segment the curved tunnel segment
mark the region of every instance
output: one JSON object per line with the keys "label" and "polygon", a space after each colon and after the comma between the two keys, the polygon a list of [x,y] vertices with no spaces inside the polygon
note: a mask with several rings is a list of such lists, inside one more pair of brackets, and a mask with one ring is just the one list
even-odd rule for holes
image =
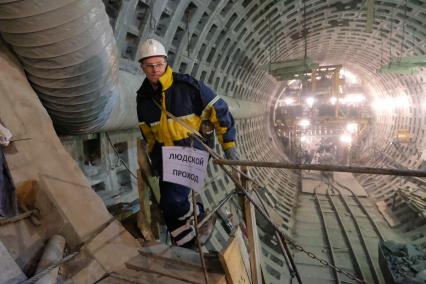
{"label": "curved tunnel segment", "polygon": [[[340,66],[360,80],[368,112],[358,121],[368,126],[350,148],[335,132],[331,133],[340,148],[344,162],[355,156],[355,162],[377,168],[426,169],[426,143],[424,138],[426,129],[425,76],[425,0],[392,1],[293,0],[283,1],[243,0],[239,1],[113,0],[0,0],[0,36],[9,44],[25,68],[26,74],[61,134],[87,134],[61,138],[92,183],[92,188],[105,194],[105,204],[111,204],[110,193],[122,192],[122,186],[136,190],[127,171],[117,167],[111,145],[119,148],[129,160],[130,170],[137,170],[134,141],[141,136],[136,126],[135,92],[143,78],[133,59],[139,43],[150,36],[164,43],[168,52],[168,62],[177,72],[190,74],[206,83],[227,101],[234,116],[238,133],[237,147],[242,159],[262,161],[296,161],[303,138],[300,131],[279,132],[281,126],[303,127],[291,112],[301,106],[309,111],[299,117],[311,119],[304,132],[320,130],[305,136],[308,146],[312,136],[331,136],[329,130],[346,131],[347,116],[337,128],[334,120],[328,123],[328,129],[322,129],[319,111],[328,110],[333,81],[327,79],[328,74],[308,75],[304,66],[287,65],[292,73],[312,80],[289,79],[289,73],[273,74],[271,65],[313,62],[316,72],[324,66]],[[335,250],[343,261],[356,273],[358,261],[351,262],[351,254],[358,254],[361,263],[370,258],[370,252],[377,254],[377,238],[372,238],[372,249],[350,248],[352,242],[360,245],[365,241],[353,230],[344,238],[344,226],[336,227],[340,210],[329,211],[334,203],[347,209],[342,216],[347,216],[354,209],[368,208],[368,214],[353,214],[361,218],[377,219],[387,236],[398,230],[390,230],[381,216],[393,210],[386,221],[397,221],[404,235],[425,247],[425,221],[411,207],[416,197],[413,193],[424,192],[425,183],[422,179],[361,174],[352,176],[341,175],[321,176],[317,173],[295,172],[278,169],[254,168],[249,172],[262,186],[260,195],[275,213],[276,223],[306,247],[316,247],[325,253],[344,242],[349,244],[348,249]],[[288,275],[266,223],[260,220],[259,233],[268,273],[276,283],[282,283]],[[226,190],[232,189],[232,183],[215,165],[210,165],[202,199],[211,205],[219,201]],[[305,272],[303,278],[310,282],[335,283],[334,275],[327,267],[320,271],[297,252],[296,259]],[[331,164],[330,154],[340,152],[328,143],[320,146],[324,156],[302,157],[304,161]],[[229,235],[223,229],[211,238],[216,249],[221,246]],[[290,119],[277,119],[272,111],[277,106],[290,112]],[[356,191],[361,200],[352,200],[343,184]],[[316,96],[315,109],[300,97]],[[422,66],[414,70],[397,68],[401,63]],[[291,88],[299,100],[297,107],[285,100],[292,99]],[[328,228],[340,232],[319,236]],[[334,258],[331,252],[327,259],[333,264]],[[400,133],[405,134],[405,139],[397,140]],[[344,198],[359,205],[346,204]],[[367,271],[367,278],[373,280],[374,276]],[[283,137],[296,143],[284,143]],[[314,94],[312,82],[318,83]],[[318,90],[323,87],[328,90],[323,94]],[[361,231],[371,233],[369,226]],[[98,174],[108,177],[101,181]],[[349,222],[349,227],[358,226],[353,222]],[[371,273],[377,269],[371,264]],[[347,95],[343,89],[339,95]]]}

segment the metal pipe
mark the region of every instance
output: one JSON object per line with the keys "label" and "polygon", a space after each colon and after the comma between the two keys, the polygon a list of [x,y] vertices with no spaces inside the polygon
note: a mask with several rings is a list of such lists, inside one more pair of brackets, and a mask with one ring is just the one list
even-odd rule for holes
{"label": "metal pipe", "polygon": [[[275,231],[275,236],[277,240],[282,254],[290,274],[291,278],[295,277],[296,276],[298,283],[302,283],[302,281],[295,265],[293,268],[293,262],[290,261],[291,255],[286,242],[285,241],[277,231]],[[285,243],[285,247],[284,245]],[[290,254],[290,258],[289,256]]]}
{"label": "metal pipe", "polygon": [[[266,220],[274,227],[275,231],[281,238],[277,238],[280,244],[280,248],[284,249],[283,253],[283,257],[290,262],[289,269],[290,273],[295,275],[298,281],[298,283],[302,283],[302,281],[293,258],[292,257],[287,245],[287,241],[294,243],[289,236],[286,236],[286,233],[271,220],[267,211],[260,208],[249,195],[248,193],[241,184],[239,179],[234,176],[223,164],[218,164],[230,178],[234,183],[236,187],[240,192],[236,193],[243,193],[255,207]],[[198,141],[203,145],[205,149],[213,158],[213,162],[220,161],[228,161],[222,159],[215,151],[208,146],[196,135],[193,132],[189,137]],[[245,173],[234,166],[233,169],[241,174],[241,176],[246,178],[258,184],[253,180]],[[226,202],[222,201],[224,202],[215,208],[214,212]],[[265,205],[262,203],[262,199],[258,197],[263,207],[266,209]],[[174,118],[178,123],[183,124],[178,118]],[[225,199],[226,201],[234,192],[228,195]],[[209,218],[205,218],[206,221]],[[196,229],[198,229],[196,224]]]}
{"label": "metal pipe", "polygon": [[196,245],[197,245],[200,258],[203,270],[204,278],[206,284],[208,284],[208,277],[206,265],[202,250],[201,244],[199,240],[199,236],[198,223],[196,206],[197,206],[195,197],[195,193],[193,189],[192,191],[192,200],[193,208],[194,226],[196,234]]}
{"label": "metal pipe", "polygon": [[[275,231],[275,235],[282,253],[284,259],[289,270],[290,275],[293,279],[295,276],[298,282],[299,283],[303,283],[294,260],[288,247],[286,239],[276,230]],[[254,192],[258,199],[266,215],[270,218],[270,215],[261,197],[257,191],[256,190],[252,192]]]}
{"label": "metal pipe", "polygon": [[76,256],[80,253],[80,251],[76,251],[72,253],[61,259],[48,267],[44,270],[38,273],[29,279],[21,283],[22,284],[33,284],[37,282],[40,279],[47,273],[49,273],[56,268],[64,263],[68,262],[70,260]]}
{"label": "metal pipe", "polygon": [[215,208],[208,213],[202,221],[198,223],[198,228],[200,228],[222,207],[233,195],[237,193],[238,192],[233,191],[230,193],[221,201],[219,203]]}
{"label": "metal pipe", "polygon": [[426,177],[426,171],[415,170],[405,169],[389,169],[383,168],[361,167],[346,166],[330,165],[322,165],[300,164],[293,164],[281,162],[265,162],[259,161],[237,160],[215,159],[214,158],[213,162],[220,165],[248,166],[291,169],[308,170],[324,171],[345,172],[356,173],[371,174],[384,175],[405,176]]}
{"label": "metal pipe", "polygon": [[[40,273],[41,272],[51,265],[62,259],[64,247],[66,242],[64,237],[60,235],[54,235],[47,244],[37,268],[36,273]],[[48,273],[47,273],[36,282],[38,284],[52,284],[57,282],[57,278],[59,267],[57,267]]]}

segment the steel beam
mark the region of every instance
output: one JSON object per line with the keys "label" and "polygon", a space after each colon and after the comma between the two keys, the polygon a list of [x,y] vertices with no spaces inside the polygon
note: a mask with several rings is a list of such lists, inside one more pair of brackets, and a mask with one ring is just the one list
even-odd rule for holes
{"label": "steel beam", "polygon": [[371,34],[374,21],[375,11],[375,0],[367,0],[367,15],[366,28],[366,32],[370,32]]}
{"label": "steel beam", "polygon": [[217,164],[224,165],[233,165],[262,167],[275,168],[297,169],[300,170],[328,171],[341,172],[361,173],[366,174],[388,175],[401,176],[407,176],[426,177],[426,171],[406,169],[377,168],[367,167],[340,166],[336,165],[329,165],[307,164],[293,164],[281,162],[265,162],[259,161],[237,160],[216,159],[212,161]]}

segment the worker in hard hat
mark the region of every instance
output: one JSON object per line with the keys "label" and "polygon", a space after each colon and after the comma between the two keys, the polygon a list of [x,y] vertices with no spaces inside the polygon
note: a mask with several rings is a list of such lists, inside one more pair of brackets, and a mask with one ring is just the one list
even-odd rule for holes
{"label": "worker in hard hat", "polygon": [[[214,127],[218,139],[228,159],[238,159],[235,141],[236,131],[234,125],[234,120],[225,101],[218,96],[202,82],[195,79],[191,75],[175,73],[167,62],[167,54],[163,45],[155,39],[148,39],[138,48],[137,59],[146,77],[141,87],[137,92],[137,111],[140,129],[147,143],[147,148],[152,164],[153,170],[158,172],[160,176],[160,206],[163,212],[168,229],[175,244],[179,246],[191,248],[195,246],[195,231],[190,220],[193,213],[192,204],[189,200],[190,188],[180,185],[162,181],[162,146],[192,146],[199,149],[204,149],[201,143],[188,137],[191,131],[172,119],[168,119],[166,111],[183,121],[195,130],[203,130],[207,122]],[[200,232],[201,238],[200,242],[204,243],[213,230],[214,222],[207,222],[205,228],[201,228]],[[205,213],[202,203],[198,203],[197,211],[201,219]]]}

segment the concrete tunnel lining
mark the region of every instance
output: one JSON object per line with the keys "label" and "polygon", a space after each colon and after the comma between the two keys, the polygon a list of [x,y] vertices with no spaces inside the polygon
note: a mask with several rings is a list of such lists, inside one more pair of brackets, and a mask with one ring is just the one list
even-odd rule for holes
{"label": "concrete tunnel lining", "polygon": [[[268,112],[285,86],[266,72],[265,67],[269,62],[304,57],[304,38],[299,36],[303,29],[303,1],[294,0],[282,1],[210,1],[208,5],[201,1],[163,1],[123,1],[121,9],[135,10],[139,2],[149,6],[145,22],[141,24],[137,42],[132,45],[134,50],[143,39],[153,36],[163,41],[169,51],[169,58],[174,70],[188,73],[203,80],[227,100],[238,117],[237,126],[240,131],[238,143],[243,158],[261,160],[277,160],[280,151]],[[424,55],[426,50],[425,39],[425,1],[409,0],[405,17],[404,1],[386,1],[375,2],[376,13],[372,33],[365,32],[367,14],[365,1],[306,1],[307,55],[321,64],[342,64],[361,79],[367,93],[373,97],[393,99],[402,93],[409,97],[409,108],[403,111],[395,109],[376,114],[368,139],[363,149],[366,164],[376,167],[399,167],[422,169],[426,144],[424,138],[426,109],[425,104],[425,71],[423,67],[416,75],[379,74],[375,71],[392,57],[405,56]],[[126,54],[126,30],[134,28],[133,18],[123,19],[119,15],[111,30],[99,1],[89,3],[96,6],[99,21],[94,24],[86,13],[78,16],[91,24],[82,27],[78,21],[64,21],[56,26],[42,19],[43,26],[27,26],[20,30],[14,28],[10,17],[1,14],[18,11],[19,24],[41,17],[30,11],[1,9],[9,5],[20,4],[0,3],[0,29],[3,37],[21,57],[29,78],[55,123],[56,129],[64,133],[71,134],[133,128],[136,124],[134,109],[134,93],[143,78],[139,72],[126,72],[135,67],[131,54]],[[290,232],[294,224],[297,176],[288,171],[254,169],[253,174],[263,182],[282,205],[283,227]],[[378,200],[389,200],[392,192],[391,187],[400,184],[409,188],[414,188],[411,182],[403,179],[384,177],[374,177],[374,183],[368,175],[360,175],[357,180]],[[100,41],[104,44],[88,46],[72,39],[91,31],[86,26],[99,27],[101,21],[105,35]],[[409,129],[412,141],[398,149],[392,144],[397,129]],[[59,1],[52,1],[58,6],[53,9],[48,0],[37,14],[46,15],[56,10],[60,14]],[[186,38],[186,15],[191,9],[190,38]],[[45,62],[35,54],[25,54],[33,48],[42,52],[45,46]],[[99,64],[91,61],[87,55],[99,54],[103,61]],[[69,66],[57,73],[57,63],[66,66],[70,59],[78,65]],[[64,5],[79,6],[81,1],[63,1]],[[123,118],[110,120],[121,115],[123,108],[131,111]],[[75,52],[75,46],[87,47],[82,54]],[[68,41],[71,49],[63,52],[57,47],[66,48]],[[67,26],[74,30],[65,37]],[[114,82],[105,88],[103,81]],[[49,48],[56,53],[51,59]],[[383,152],[380,157],[372,152]],[[74,32],[77,26],[82,32]],[[70,96],[80,97],[74,100]]]}

